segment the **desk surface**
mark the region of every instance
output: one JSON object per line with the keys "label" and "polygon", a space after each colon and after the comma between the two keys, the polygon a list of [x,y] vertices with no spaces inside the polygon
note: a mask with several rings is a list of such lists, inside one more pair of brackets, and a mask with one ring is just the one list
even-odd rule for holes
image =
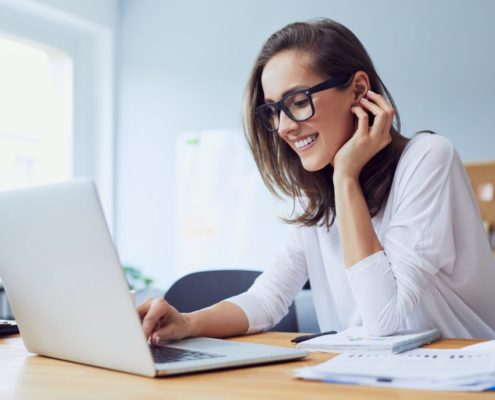
{"label": "desk surface", "polygon": [[[146,378],[32,355],[26,351],[19,336],[0,338],[0,399],[48,399],[52,400],[83,399],[178,399],[182,400],[195,399],[296,399],[307,398],[312,400],[321,399],[344,399],[348,400],[369,398],[390,399],[443,399],[447,400],[480,398],[487,399],[495,399],[495,392],[471,393],[431,392],[411,390],[376,388],[303,381],[292,378],[291,371],[295,368],[320,363],[332,357],[332,354],[312,353],[305,360],[245,368],[233,369],[165,378]],[[232,339],[240,341],[270,344],[291,347],[290,340],[295,334],[270,332],[261,334]],[[443,348],[457,348],[476,342],[472,340],[455,340],[451,339],[438,342],[430,347]]]}

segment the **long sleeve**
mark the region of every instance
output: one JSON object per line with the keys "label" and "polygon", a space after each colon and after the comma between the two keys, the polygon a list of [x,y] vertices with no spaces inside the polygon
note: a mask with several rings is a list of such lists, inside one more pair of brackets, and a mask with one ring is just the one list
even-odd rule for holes
{"label": "long sleeve", "polygon": [[404,155],[397,169],[391,191],[392,201],[388,203],[385,213],[390,213],[390,222],[381,239],[383,250],[368,257],[348,268],[347,273],[350,286],[365,327],[370,334],[379,335],[391,334],[403,327],[407,318],[411,312],[421,301],[423,294],[435,275],[443,268],[449,268],[455,261],[455,245],[452,213],[456,212],[453,200],[455,195],[452,177],[453,163],[461,163],[449,140],[434,135],[426,144]]}
{"label": "long sleeve", "polygon": [[239,306],[245,313],[249,321],[249,329],[247,333],[253,333],[269,329],[278,323],[287,313],[290,305],[307,280],[308,276],[306,261],[302,247],[299,228],[294,227],[287,241],[280,248],[277,254],[275,262],[265,271],[260,275],[247,292],[230,298],[226,300]]}

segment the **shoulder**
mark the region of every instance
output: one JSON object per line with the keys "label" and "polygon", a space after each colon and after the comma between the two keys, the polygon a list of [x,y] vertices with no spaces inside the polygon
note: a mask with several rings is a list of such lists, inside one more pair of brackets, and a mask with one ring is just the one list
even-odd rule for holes
{"label": "shoulder", "polygon": [[409,141],[401,156],[397,169],[397,174],[418,172],[422,171],[426,173],[439,169],[445,171],[449,170],[455,157],[456,152],[454,147],[450,141],[446,137],[435,134],[425,133],[418,133]]}
{"label": "shoulder", "polygon": [[423,133],[418,133],[409,141],[401,158],[412,158],[419,162],[418,157],[422,159],[427,158],[428,160],[440,162],[449,162],[452,158],[454,156],[455,150],[450,140],[443,136],[437,134]]}
{"label": "shoulder", "polygon": [[437,185],[442,185],[449,180],[453,170],[453,165],[457,160],[455,148],[447,138],[436,134],[420,133],[414,136],[408,143],[402,154],[396,169],[392,190],[401,193],[406,194],[413,190],[421,190],[427,187],[431,189]]}

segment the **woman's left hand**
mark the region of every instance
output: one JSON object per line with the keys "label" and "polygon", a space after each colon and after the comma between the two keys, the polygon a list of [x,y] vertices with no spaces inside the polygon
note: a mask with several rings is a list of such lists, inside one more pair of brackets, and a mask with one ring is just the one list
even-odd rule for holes
{"label": "woman's left hand", "polygon": [[[349,177],[357,180],[362,169],[370,159],[391,142],[391,136],[390,131],[392,124],[395,111],[393,107],[387,102],[383,96],[370,91],[360,101],[360,105],[351,107],[351,112],[357,116],[357,130],[353,135],[339,150],[336,154],[334,160],[334,176]],[[374,122],[372,126],[369,126],[367,110],[374,115]]]}

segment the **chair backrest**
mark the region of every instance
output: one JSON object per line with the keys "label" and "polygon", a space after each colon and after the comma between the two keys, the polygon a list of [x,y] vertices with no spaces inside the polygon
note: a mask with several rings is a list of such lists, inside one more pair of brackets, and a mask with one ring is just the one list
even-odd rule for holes
{"label": "chair backrest", "polygon": [[[164,296],[166,300],[181,312],[191,312],[214,304],[227,298],[244,292],[251,286],[254,281],[261,273],[260,271],[242,270],[211,270],[195,272],[187,275],[181,278],[173,284]],[[288,314],[274,327],[270,330],[284,332],[298,332],[298,327],[295,306],[291,304]]]}

